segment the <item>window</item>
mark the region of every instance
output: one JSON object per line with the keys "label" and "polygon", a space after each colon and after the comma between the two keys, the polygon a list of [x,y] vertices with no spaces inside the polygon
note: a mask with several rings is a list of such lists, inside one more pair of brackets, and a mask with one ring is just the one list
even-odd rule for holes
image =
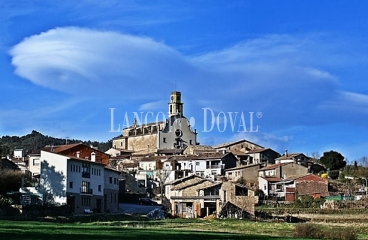
{"label": "window", "polygon": [[110,194],[110,198],[111,202],[110,200],[111,204],[113,201],[113,196],[111,192]]}
{"label": "window", "polygon": [[40,160],[38,159],[34,159],[33,162],[33,166],[39,166],[40,164]]}
{"label": "window", "polygon": [[248,196],[248,189],[243,187],[235,186],[235,195],[238,196]]}
{"label": "window", "polygon": [[109,183],[112,184],[112,177],[109,177]]}
{"label": "window", "polygon": [[69,183],[69,188],[73,188],[73,181],[72,181],[70,182]]}
{"label": "window", "polygon": [[83,197],[81,198],[82,206],[90,206],[91,204],[91,199],[89,198]]}
{"label": "window", "polygon": [[165,144],[166,142],[166,138],[164,136],[163,141]]}
{"label": "window", "polygon": [[98,191],[101,192],[101,185],[98,185]]}
{"label": "window", "polygon": [[81,190],[82,193],[88,193],[90,189],[90,182],[82,181],[82,185]]}
{"label": "window", "polygon": [[82,166],[82,177],[86,178],[90,178],[90,164],[86,163],[83,163]]}
{"label": "window", "polygon": [[196,162],[196,166],[199,166],[200,164],[200,162]]}
{"label": "window", "polygon": [[190,145],[192,145],[192,140],[190,140]]}

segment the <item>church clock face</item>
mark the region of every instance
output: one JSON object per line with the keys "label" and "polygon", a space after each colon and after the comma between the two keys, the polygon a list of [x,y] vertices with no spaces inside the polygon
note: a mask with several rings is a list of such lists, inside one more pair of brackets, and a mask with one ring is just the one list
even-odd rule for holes
{"label": "church clock face", "polygon": [[180,129],[176,129],[175,131],[175,135],[178,137],[180,137],[184,134],[183,133]]}

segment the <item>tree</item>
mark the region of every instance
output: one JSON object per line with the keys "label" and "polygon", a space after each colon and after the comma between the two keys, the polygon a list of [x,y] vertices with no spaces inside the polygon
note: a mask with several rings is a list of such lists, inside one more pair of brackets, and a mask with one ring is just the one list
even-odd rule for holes
{"label": "tree", "polygon": [[326,166],[326,168],[328,168],[331,170],[338,170],[345,167],[346,166],[346,162],[344,156],[339,153],[340,152],[332,151],[332,150],[328,152],[324,152],[323,156],[320,158],[320,162]]}
{"label": "tree", "polygon": [[22,182],[22,179],[24,176],[21,171],[9,169],[0,170],[0,195],[4,195],[8,192],[14,191],[18,191],[21,186]]}
{"label": "tree", "polygon": [[246,186],[246,180],[242,177],[240,177],[236,182],[236,183]]}
{"label": "tree", "polygon": [[169,169],[158,169],[157,172],[157,179],[159,183],[160,193],[160,197],[162,206],[165,211],[168,212],[171,210],[171,206],[169,202],[169,200],[168,202],[165,195],[164,197],[165,187],[164,183],[165,184],[169,177],[171,172]]}

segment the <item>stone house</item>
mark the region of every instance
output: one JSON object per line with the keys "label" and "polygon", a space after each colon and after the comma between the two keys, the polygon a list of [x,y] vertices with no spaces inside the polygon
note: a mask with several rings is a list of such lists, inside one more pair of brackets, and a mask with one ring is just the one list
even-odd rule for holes
{"label": "stone house", "polygon": [[276,159],[280,157],[280,154],[277,152],[269,148],[265,148],[261,149],[253,149],[246,152],[246,154],[248,157],[246,161],[246,164],[255,164],[259,163],[264,164],[274,164]]}
{"label": "stone house", "polygon": [[171,176],[170,180],[174,180],[180,177],[184,177],[193,174],[209,179],[214,180],[219,177],[225,175],[225,170],[231,168],[236,167],[239,163],[238,159],[230,152],[228,153],[217,152],[213,153],[205,153],[196,155],[178,156],[171,156],[168,160],[164,161],[164,168],[177,172]]}
{"label": "stone house", "polygon": [[238,141],[220,144],[213,147],[214,149],[221,150],[234,151],[232,150],[246,152],[255,149],[263,149],[263,147],[259,145],[244,139]]}
{"label": "stone house", "polygon": [[304,175],[308,173],[308,167],[294,163],[295,162],[287,162],[285,163],[280,163],[276,164],[268,165],[258,170],[259,176],[262,177],[276,177],[285,179],[289,177],[290,176],[299,176]]}
{"label": "stone house", "polygon": [[246,182],[246,186],[251,188],[256,187],[258,187],[258,170],[261,169],[262,165],[260,164],[253,164],[251,165],[243,165],[228,169],[225,170],[225,176],[229,182],[230,181],[235,182],[241,178],[243,178]]}
{"label": "stone house", "polygon": [[308,167],[303,166],[293,162],[288,162],[284,163],[280,163],[266,166],[258,170],[258,188],[262,190],[266,196],[279,196],[278,192],[280,191],[280,187],[276,183],[288,178],[302,176],[308,174]]}
{"label": "stone house", "polygon": [[278,197],[285,198],[286,201],[294,201],[296,197],[303,196],[311,196],[315,198],[325,197],[329,195],[328,188],[328,183],[327,179],[325,179],[313,174],[308,174],[296,177],[292,177],[276,182],[272,183],[278,191],[276,193]]}
{"label": "stone house", "polygon": [[165,196],[170,200],[172,212],[172,215],[187,218],[195,218],[208,216],[214,214],[217,216],[222,212],[224,206],[229,202],[241,208],[243,212],[254,216],[254,206],[258,198],[254,196],[254,191],[250,190],[244,186],[230,182],[215,182],[196,175],[192,175],[187,177],[175,180],[175,181],[165,184]]}
{"label": "stone house", "polygon": [[288,153],[288,151],[286,150],[283,156],[276,158],[275,161],[276,164],[281,163],[288,163],[293,162],[299,164],[303,164],[301,165],[307,166],[309,161],[311,160],[311,158],[307,156],[302,153]]}

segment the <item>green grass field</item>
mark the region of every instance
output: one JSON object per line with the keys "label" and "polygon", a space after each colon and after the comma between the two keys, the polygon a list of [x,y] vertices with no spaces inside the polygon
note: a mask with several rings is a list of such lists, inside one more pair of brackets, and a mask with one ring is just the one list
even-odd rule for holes
{"label": "green grass field", "polygon": [[162,224],[152,225],[136,224],[135,227],[126,227],[134,224],[130,223],[88,223],[56,223],[34,222],[12,221],[0,221],[0,233],[1,239],[288,239],[263,235],[225,232],[226,229],[195,229],[199,227],[195,227],[191,230],[180,229],[170,227],[170,223],[162,221]]}
{"label": "green grass field", "polygon": [[[83,218],[71,223],[46,222],[34,221],[18,221],[0,220],[0,238],[5,240],[22,239],[124,239],[216,239],[293,239],[294,224],[286,223],[278,223],[260,222],[240,220],[216,220],[194,219],[171,219],[152,221],[143,220],[103,219],[97,221],[87,218]],[[363,235],[358,239],[365,239]]]}

